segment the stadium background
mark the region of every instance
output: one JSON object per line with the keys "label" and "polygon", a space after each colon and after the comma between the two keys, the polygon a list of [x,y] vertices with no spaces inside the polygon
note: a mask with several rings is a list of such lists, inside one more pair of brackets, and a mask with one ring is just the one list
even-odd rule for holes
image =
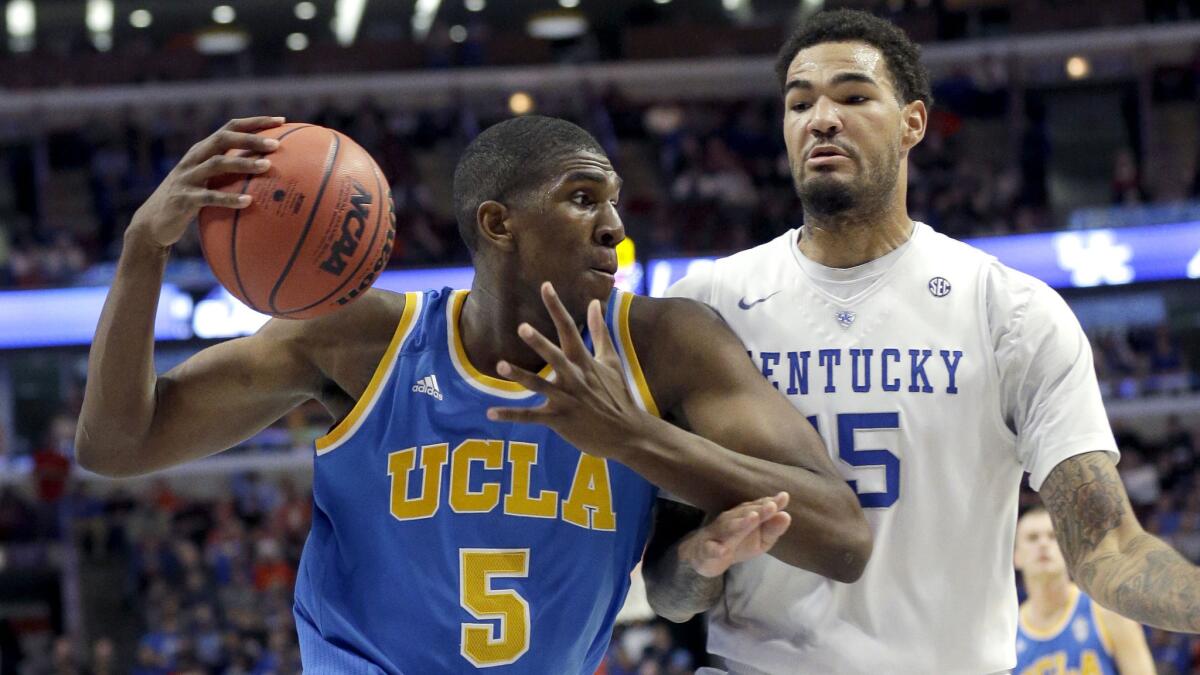
{"label": "stadium background", "polygon": [[[276,114],[342,129],[373,153],[393,185],[399,233],[386,288],[468,284],[467,256],[453,226],[448,187],[455,157],[478,130],[510,115],[531,111],[568,117],[589,129],[607,149],[625,180],[621,211],[633,246],[623,248],[622,283],[653,294],[703,259],[753,245],[799,223],[784,152],[772,55],[792,21],[822,7],[860,7],[892,20],[923,44],[936,99],[927,137],[913,154],[908,201],[913,217],[993,251],[1006,263],[1045,279],[1066,296],[1092,340],[1098,374],[1123,454],[1120,470],[1144,525],[1200,562],[1200,480],[1196,442],[1200,418],[1200,103],[1200,3],[1195,0],[829,0],[324,0],[298,3],[291,0],[6,0],[0,80],[0,673],[285,673],[299,670],[289,607],[296,563],[308,527],[310,442],[327,424],[319,407],[304,406],[234,451],[154,477],[122,481],[103,480],[72,465],[72,442],[92,332],[128,218],[188,147],[231,116]],[[175,248],[156,325],[158,369],[165,370],[213,341],[252,331],[263,321],[214,286],[193,233]],[[633,605],[615,634],[608,673],[686,673],[704,661],[700,623],[670,628]],[[1162,674],[1198,671],[1200,641],[1150,630],[1150,645]]]}

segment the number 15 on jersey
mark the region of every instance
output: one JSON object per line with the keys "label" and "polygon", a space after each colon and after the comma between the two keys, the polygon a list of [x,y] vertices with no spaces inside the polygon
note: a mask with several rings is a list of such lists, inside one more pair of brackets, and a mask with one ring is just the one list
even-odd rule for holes
{"label": "number 15 on jersey", "polygon": [[[823,438],[832,455],[851,467],[851,472],[855,477],[846,481],[856,493],[863,508],[889,508],[900,498],[900,480],[901,460],[890,448],[866,447],[862,445],[875,445],[869,439],[859,437],[859,432],[899,430],[899,414],[895,412],[877,413],[840,413],[836,415],[836,438],[830,438],[820,423],[820,415],[809,416],[808,420]],[[882,490],[878,486],[878,477],[869,488],[863,484],[872,473],[876,476],[882,473]]]}

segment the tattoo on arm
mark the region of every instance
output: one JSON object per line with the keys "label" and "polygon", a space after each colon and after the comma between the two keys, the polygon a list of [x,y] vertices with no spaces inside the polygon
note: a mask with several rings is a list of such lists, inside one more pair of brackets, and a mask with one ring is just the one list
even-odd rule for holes
{"label": "tattoo on arm", "polygon": [[1040,492],[1043,501],[1052,518],[1059,543],[1068,566],[1074,569],[1078,563],[1094,551],[1110,532],[1117,528],[1129,508],[1123,487],[1110,459],[1104,452],[1092,452],[1070,458],[1058,464],[1045,481]]}
{"label": "tattoo on arm", "polygon": [[674,622],[683,622],[715,605],[722,595],[724,588],[724,577],[709,578],[702,576],[678,560],[678,545],[685,536],[703,524],[704,514],[698,509],[668,500],[659,500],[656,512],[654,528],[644,557],[643,574],[647,587],[647,598],[656,613]]}
{"label": "tattoo on arm", "polygon": [[1159,539],[1143,531],[1133,520],[1132,510],[1123,486],[1112,462],[1104,453],[1093,452],[1066,459],[1055,468],[1042,486],[1041,495],[1054,523],[1059,543],[1073,577],[1095,599],[1105,606],[1136,621],[1174,631],[1200,632],[1200,570]]}

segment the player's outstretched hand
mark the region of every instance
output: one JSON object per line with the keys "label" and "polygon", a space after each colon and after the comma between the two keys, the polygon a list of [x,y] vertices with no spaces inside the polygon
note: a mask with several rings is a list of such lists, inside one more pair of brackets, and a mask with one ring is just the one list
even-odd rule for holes
{"label": "player's outstretched hand", "polygon": [[732,565],[749,560],[769,551],[790,525],[791,517],[785,510],[790,496],[784,491],[775,496],[744,503],[724,512],[711,522],[688,535],[680,542],[678,550],[679,559],[704,577],[716,577],[725,573]]}
{"label": "player's outstretched hand", "polygon": [[541,288],[542,299],[556,327],[559,345],[554,343],[529,324],[521,324],[518,329],[519,336],[553,368],[555,380],[549,381],[529,371],[504,361],[497,364],[499,374],[547,397],[542,405],[529,408],[500,407],[489,409],[487,415],[490,420],[548,425],[572,445],[594,456],[609,457],[635,434],[637,427],[652,418],[636,404],[626,385],[619,356],[608,332],[599,301],[593,300],[587,308],[587,326],[593,342],[594,356],[587,348],[574,322],[550,283],[546,281]]}
{"label": "player's outstretched hand", "polygon": [[213,206],[239,209],[247,207],[251,201],[250,196],[208,189],[207,181],[222,174],[258,174],[270,169],[270,160],[256,159],[252,156],[225,155],[226,151],[236,149],[249,151],[252,155],[268,154],[279,147],[278,140],[257,136],[255,132],[280,126],[286,121],[281,117],[262,116],[231,120],[208,137],[192,146],[132,218],[130,229],[144,234],[155,244],[163,248],[171,246],[182,237],[188,225],[202,207]]}

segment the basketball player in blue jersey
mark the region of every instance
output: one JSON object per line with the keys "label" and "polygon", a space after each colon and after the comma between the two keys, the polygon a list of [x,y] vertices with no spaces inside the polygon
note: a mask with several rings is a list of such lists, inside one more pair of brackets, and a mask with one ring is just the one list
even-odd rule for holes
{"label": "basketball player in blue jersey", "polygon": [[1012,546],[1022,474],[1026,471],[1052,518],[1071,576],[1096,602],[1134,620],[1174,631],[1200,632],[1200,570],[1139,525],[1115,468],[1118,453],[1098,389],[1088,340],[1065,302],[1045,284],[910,218],[906,206],[908,154],[924,137],[931,96],[918,48],[899,28],[861,11],[817,12],[794,29],[777,59],[783,132],[791,172],[803,209],[803,225],[757,247],[715,262],[678,283],[671,293],[713,306],[741,338],[762,375],[811,419],[866,512],[875,537],[872,559],[856,584],[840,584],[763,556],[733,566],[710,558],[696,542],[735,542],[712,525],[684,538],[645,566],[649,600],[661,613],[677,620],[711,608],[708,644],[734,674],[1003,673],[1014,667],[1017,620]]}
{"label": "basketball player in blue jersey", "polygon": [[1028,599],[1020,606],[1015,675],[1154,675],[1155,668],[1143,629],[1136,623],[1096,604],[1070,580],[1054,531],[1050,516],[1044,508],[1034,508],[1022,515],[1017,524],[1014,563],[1023,580]]}
{"label": "basketball player in blue jersey", "polygon": [[94,342],[76,448],[82,466],[113,477],[142,474],[212,454],[242,442],[307,399],[321,401],[337,424],[315,444],[313,521],[296,582],[295,617],[306,672],[318,673],[592,673],[599,663],[648,535],[657,486],[714,514],[739,537],[737,545],[707,547],[706,554],[740,561],[768,549],[782,561],[846,581],[857,578],[870,552],[870,537],[862,512],[807,422],[752,367],[740,342],[709,309],[691,301],[642,299],[614,291],[615,248],[625,235],[616,207],[621,182],[595,139],[565,121],[533,116],[510,120],[484,131],[465,151],[455,172],[454,207],[477,270],[470,290],[396,294],[374,290],[335,314],[307,321],[270,321],[255,335],[206,348],[163,376],[154,374],[153,319],[168,251],[201,206],[239,207],[232,196],[204,188],[213,174],[257,172],[250,160],[223,154],[232,147],[268,153],[277,145],[252,133],[282,123],[272,117],[237,120],[192,148],[133,219]]}

